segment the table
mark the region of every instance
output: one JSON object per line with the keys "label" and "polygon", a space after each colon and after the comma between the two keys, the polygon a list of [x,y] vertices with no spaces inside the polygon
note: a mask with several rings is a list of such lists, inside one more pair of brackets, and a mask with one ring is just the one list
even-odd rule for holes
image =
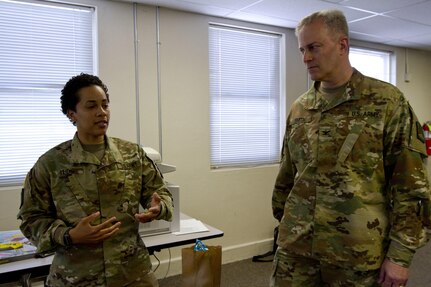
{"label": "table", "polygon": [[[54,255],[51,255],[43,258],[32,258],[0,264],[0,284],[18,282],[23,286],[30,286],[30,277],[35,278],[47,276]],[[149,235],[142,237],[145,244],[151,255],[152,254],[163,249],[180,246],[193,243],[198,239],[202,240],[220,237],[224,235],[223,231],[204,223],[208,231],[178,235],[167,233],[155,235]],[[190,219],[192,218],[182,213],[180,215],[180,220]]]}
{"label": "table", "polygon": [[[195,243],[196,239],[204,240],[209,239],[220,237],[224,236],[224,232],[216,228],[204,223],[208,230],[204,232],[200,232],[178,235],[172,233],[168,233],[156,235],[151,235],[142,237],[145,244],[151,255],[156,251],[163,249],[180,246],[188,244]],[[182,213],[180,213],[180,220],[193,219],[189,216]]]}

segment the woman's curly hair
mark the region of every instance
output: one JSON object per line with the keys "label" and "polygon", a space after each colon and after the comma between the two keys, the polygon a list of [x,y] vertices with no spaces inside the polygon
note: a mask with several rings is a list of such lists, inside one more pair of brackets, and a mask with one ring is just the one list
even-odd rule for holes
{"label": "woman's curly hair", "polygon": [[78,75],[71,78],[65,85],[61,92],[62,96],[61,97],[61,105],[62,111],[66,116],[68,110],[76,111],[76,106],[80,99],[79,98],[78,91],[83,88],[95,85],[101,87],[105,93],[109,103],[109,98],[108,89],[106,85],[97,76],[83,73]]}

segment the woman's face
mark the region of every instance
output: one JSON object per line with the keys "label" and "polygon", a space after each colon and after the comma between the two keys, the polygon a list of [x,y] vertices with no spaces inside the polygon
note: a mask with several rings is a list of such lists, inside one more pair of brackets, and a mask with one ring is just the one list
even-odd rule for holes
{"label": "woman's face", "polygon": [[102,88],[94,84],[93,86],[85,87],[79,90],[78,93],[79,100],[75,108],[77,111],[68,110],[68,117],[76,124],[78,136],[82,144],[99,144],[104,142],[104,135],[106,134],[109,124],[110,117],[109,102],[105,93]]}

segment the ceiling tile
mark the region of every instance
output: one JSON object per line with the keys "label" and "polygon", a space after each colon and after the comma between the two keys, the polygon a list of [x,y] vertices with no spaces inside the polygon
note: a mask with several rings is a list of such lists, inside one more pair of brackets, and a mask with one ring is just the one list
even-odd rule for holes
{"label": "ceiling tile", "polygon": [[[165,7],[178,10],[186,11],[203,14],[216,16],[223,17],[233,11],[232,9],[207,5],[205,5],[205,2],[201,1],[203,3],[193,3],[189,1],[171,0],[137,0],[132,2],[138,3],[156,6]],[[131,2],[133,0],[124,0]]]}
{"label": "ceiling tile", "polygon": [[354,31],[350,31],[350,33],[349,37],[352,39],[364,41],[373,42],[381,42],[382,38],[382,37],[377,36],[368,34],[366,33],[359,33]]}
{"label": "ceiling tile", "polygon": [[381,13],[405,7],[407,7],[427,0],[385,0],[387,1],[379,0],[348,0],[341,3],[341,5],[354,7],[368,11],[379,13]]}
{"label": "ceiling tile", "polygon": [[430,15],[431,11],[431,1],[428,1],[423,3],[415,5],[401,9],[388,13],[388,15],[403,19],[412,21],[424,24],[429,25],[431,26],[431,19]]}
{"label": "ceiling tile", "polygon": [[231,10],[238,10],[249,6],[262,1],[254,0],[234,0],[236,1],[228,0],[186,0],[188,1],[180,0],[171,0],[171,2],[178,2],[194,4],[201,6],[202,5],[215,7],[224,8]]}
{"label": "ceiling tile", "polygon": [[339,9],[343,11],[348,19],[356,19],[366,17],[372,15],[372,14],[365,12],[347,8],[338,4],[315,0],[264,0],[241,11],[254,14],[259,14],[271,17],[277,17],[281,19],[286,19],[292,21],[300,21],[304,17],[314,12],[325,9]]}
{"label": "ceiling tile", "polygon": [[402,20],[397,20],[393,18],[385,16],[377,16],[358,21],[349,23],[350,31],[355,32],[372,35],[383,38],[394,39],[402,39],[407,37],[411,37],[423,34],[429,32],[430,27],[420,24],[410,22]]}
{"label": "ceiling tile", "polygon": [[270,25],[282,27],[293,28],[295,28],[297,24],[297,21],[293,21],[288,19],[284,19],[273,16],[267,16],[256,14],[243,12],[239,11],[240,12],[234,12],[226,16],[233,19],[236,19],[245,21]]}
{"label": "ceiling tile", "polygon": [[323,0],[321,1],[336,3],[341,3],[347,1],[345,0]]}

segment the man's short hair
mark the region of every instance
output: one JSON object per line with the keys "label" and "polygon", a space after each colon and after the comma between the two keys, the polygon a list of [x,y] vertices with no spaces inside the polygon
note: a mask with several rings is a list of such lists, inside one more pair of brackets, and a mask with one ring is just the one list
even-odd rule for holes
{"label": "man's short hair", "polygon": [[342,11],[338,10],[324,10],[315,12],[307,16],[300,21],[295,30],[296,37],[302,28],[307,25],[319,20],[323,22],[326,26],[331,34],[336,35],[341,35],[349,37],[349,30],[346,18]]}

